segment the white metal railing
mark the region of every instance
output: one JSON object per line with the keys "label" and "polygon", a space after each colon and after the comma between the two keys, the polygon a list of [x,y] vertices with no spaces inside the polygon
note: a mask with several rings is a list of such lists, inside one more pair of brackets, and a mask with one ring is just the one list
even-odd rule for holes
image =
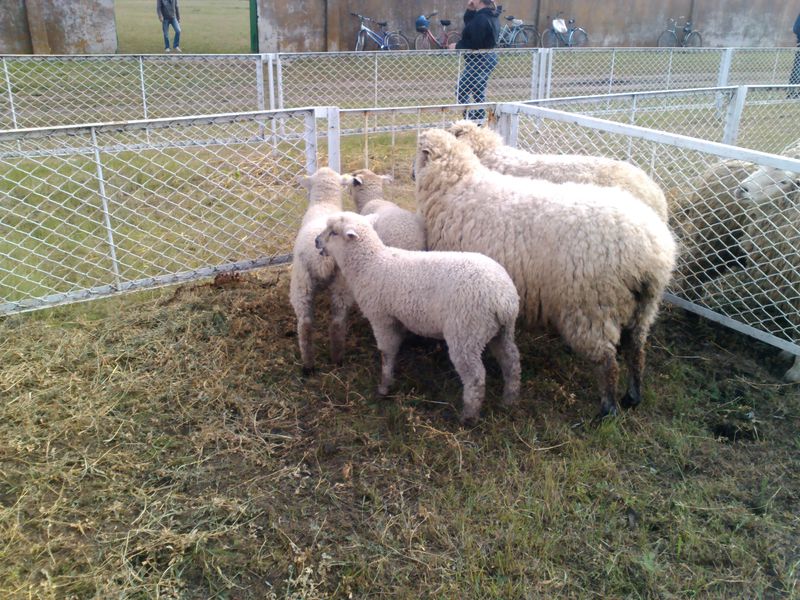
{"label": "white metal railing", "polygon": [[4,259],[0,265],[0,315],[164,285],[288,261],[295,229],[303,213],[294,178],[316,169],[317,143],[316,116],[327,116],[327,109],[291,110],[0,132],[0,249]]}
{"label": "white metal railing", "polygon": [[[299,107],[312,105],[366,108],[443,104],[452,102],[463,64],[461,51],[301,53],[234,55],[103,55],[81,56],[0,56],[0,130],[70,124]],[[498,49],[499,63],[490,77],[487,97],[494,102],[523,101],[553,97],[752,84],[781,85],[787,83],[795,52],[792,48],[763,49],[741,48],[560,48],[551,49]]]}

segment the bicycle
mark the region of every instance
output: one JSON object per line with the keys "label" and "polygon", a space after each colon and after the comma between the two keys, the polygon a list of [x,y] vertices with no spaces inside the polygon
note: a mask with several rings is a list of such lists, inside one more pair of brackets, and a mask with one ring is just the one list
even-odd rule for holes
{"label": "bicycle", "polygon": [[453,23],[449,20],[444,19],[438,20],[442,28],[441,32],[439,36],[434,36],[430,30],[430,19],[438,14],[438,10],[426,15],[420,15],[415,22],[415,29],[419,32],[414,41],[414,46],[416,50],[442,49],[447,49],[450,45],[458,42],[461,38],[461,34],[456,31],[448,31],[447,28]]}
{"label": "bicycle", "polygon": [[[702,36],[700,32],[693,30],[691,21],[686,20],[680,30],[683,34],[679,40],[677,27],[678,20],[670,18],[667,27],[658,37],[657,42],[657,47],[698,47],[702,46]],[[684,20],[685,16],[680,16],[679,20]]]}
{"label": "bicycle", "polygon": [[[539,35],[537,29],[531,25],[526,25],[522,19],[518,19],[513,16],[509,15],[504,18],[509,22],[504,24],[499,33],[497,43],[497,47],[502,48],[536,48],[539,44]],[[496,14],[499,15],[502,11],[502,6],[498,5]]]}
{"label": "bicycle", "polygon": [[551,26],[543,32],[541,37],[542,47],[546,48],[563,47],[579,47],[586,46],[589,40],[587,32],[583,28],[574,26],[575,19],[571,18],[566,21],[562,18],[563,12],[559,11],[552,20],[548,15],[547,20],[551,22]]}
{"label": "bicycle", "polygon": [[[410,46],[408,39],[404,36],[400,30],[394,31],[385,31],[388,22],[381,22],[366,16],[350,12],[351,16],[359,18],[360,22],[360,28],[356,38],[355,51],[392,50],[408,50]],[[365,23],[367,21],[375,23],[379,28],[378,32],[369,28]]]}

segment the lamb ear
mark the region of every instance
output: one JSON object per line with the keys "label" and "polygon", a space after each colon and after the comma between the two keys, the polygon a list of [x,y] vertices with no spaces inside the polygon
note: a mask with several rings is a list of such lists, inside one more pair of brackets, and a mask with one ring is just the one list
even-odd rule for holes
{"label": "lamb ear", "polygon": [[363,185],[363,177],[356,175],[357,176],[353,176],[353,185],[355,185],[359,186]]}
{"label": "lamb ear", "polygon": [[393,182],[393,178],[392,175],[388,174],[384,175],[382,175],[381,178],[384,182]]}
{"label": "lamb ear", "polygon": [[365,216],[366,219],[373,228],[374,228],[379,219],[379,214],[377,213],[372,213],[370,214]]}
{"label": "lamb ear", "polygon": [[354,178],[352,175],[348,174],[343,174],[342,173],[340,183],[341,181],[341,185],[347,186],[353,184]]}
{"label": "lamb ear", "polygon": [[358,240],[359,236],[354,229],[350,228],[348,228],[345,232],[345,236],[346,236],[348,240]]}
{"label": "lamb ear", "polygon": [[299,176],[297,179],[297,183],[306,189],[310,189],[312,178],[309,176]]}

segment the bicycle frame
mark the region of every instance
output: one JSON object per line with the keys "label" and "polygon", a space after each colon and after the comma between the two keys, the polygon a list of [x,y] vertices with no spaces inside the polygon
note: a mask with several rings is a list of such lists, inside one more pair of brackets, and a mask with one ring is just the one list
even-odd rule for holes
{"label": "bicycle frame", "polygon": [[386,44],[387,32],[380,31],[376,32],[365,25],[363,20],[360,25],[359,35],[364,31],[368,37],[379,46],[381,50],[388,49],[388,47]]}

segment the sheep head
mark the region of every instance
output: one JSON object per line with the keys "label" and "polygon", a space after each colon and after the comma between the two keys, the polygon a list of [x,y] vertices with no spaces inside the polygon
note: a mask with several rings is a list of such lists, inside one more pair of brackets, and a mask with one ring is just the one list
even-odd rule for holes
{"label": "sheep head", "polygon": [[454,122],[447,130],[451,134],[458,139],[466,143],[478,157],[482,157],[503,144],[501,137],[494,131],[486,127],[479,127],[475,122],[465,119]]}
{"label": "sheep head", "polygon": [[378,217],[372,215],[364,216],[351,212],[340,212],[328,218],[325,229],[315,238],[315,246],[322,256],[333,256],[338,263],[349,247],[364,239],[378,239],[373,227]]}
{"label": "sheep head", "polygon": [[347,183],[344,177],[329,167],[322,167],[309,176],[301,176],[297,178],[297,183],[301,186],[306,189],[309,195],[309,199],[312,204],[321,199],[325,199],[330,200],[331,197],[338,198],[341,205],[341,198],[342,186]]}
{"label": "sheep head", "polygon": [[767,204],[785,205],[787,199],[792,200],[792,196],[796,196],[800,187],[800,174],[775,168],[766,167],[760,169],[746,178],[735,191],[736,198],[744,201],[753,206],[759,206]]}
{"label": "sheep head", "polygon": [[458,179],[468,172],[477,168],[480,164],[477,158],[468,146],[460,142],[450,133],[442,129],[428,129],[419,134],[417,153],[414,165],[414,177],[417,181],[422,175],[425,169],[434,164],[440,164],[438,176],[444,176],[442,182],[446,179]]}
{"label": "sheep head", "polygon": [[359,212],[363,210],[364,206],[371,200],[383,198],[383,187],[384,183],[393,181],[391,175],[379,175],[368,169],[359,169],[350,174],[346,174],[342,176],[343,180],[350,190],[350,194]]}

